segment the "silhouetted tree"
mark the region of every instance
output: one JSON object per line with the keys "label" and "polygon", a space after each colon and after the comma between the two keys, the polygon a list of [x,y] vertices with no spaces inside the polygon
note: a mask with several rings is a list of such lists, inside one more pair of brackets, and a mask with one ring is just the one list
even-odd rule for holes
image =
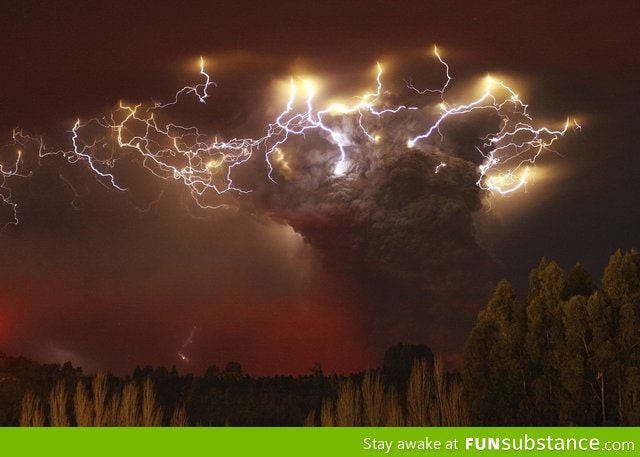
{"label": "silhouetted tree", "polygon": [[560,397],[559,367],[562,363],[560,346],[563,339],[562,312],[561,304],[563,292],[565,288],[565,273],[556,263],[543,258],[538,267],[533,269],[530,275],[528,301],[526,309],[527,321],[526,350],[530,358],[531,377],[528,388],[532,395],[533,401],[531,410],[532,416],[540,425],[557,423],[557,415]]}
{"label": "silhouetted tree", "polygon": [[471,332],[465,346],[463,380],[465,398],[470,406],[473,424],[542,425],[640,425],[640,257],[635,250],[624,253],[618,251],[612,255],[602,277],[602,290],[598,291],[582,264],[576,264],[567,276],[556,263],[543,258],[538,266],[531,271],[528,296],[524,312],[527,318],[518,325],[518,307],[509,284],[502,282]]}
{"label": "silhouetted tree", "polygon": [[587,309],[588,323],[592,336],[589,346],[589,365],[596,375],[597,388],[595,393],[600,403],[601,424],[606,424],[616,416],[614,389],[618,362],[616,354],[615,339],[615,324],[613,310],[600,293],[596,292],[589,299],[587,303]]}
{"label": "silhouetted tree", "polygon": [[384,354],[383,367],[383,374],[390,383],[395,385],[401,393],[405,391],[410,376],[414,361],[418,359],[425,359],[429,370],[433,370],[434,357],[431,349],[424,345],[405,344],[400,343],[389,348]]}
{"label": "silhouetted tree", "polygon": [[640,422],[640,281],[640,257],[635,249],[623,254],[618,250],[610,259],[609,263],[604,272],[602,282],[604,295],[610,306],[613,323],[616,328],[615,342],[616,350],[615,384],[617,401],[618,423],[626,425]]}
{"label": "silhouetted tree", "polygon": [[587,310],[588,298],[581,294],[572,297],[562,305],[562,320],[565,331],[563,348],[560,348],[562,362],[559,368],[560,382],[562,388],[558,421],[559,425],[595,425],[598,421],[597,412],[599,408],[597,384],[597,378],[590,364],[591,355],[592,335]]}
{"label": "silhouetted tree", "polygon": [[517,300],[512,286],[506,281],[501,281],[485,310],[480,312],[478,324],[473,328],[465,345],[464,354],[463,381],[465,399],[471,409],[473,423],[488,425],[507,425],[521,422],[529,409],[527,402],[527,368],[523,354],[525,327],[524,311]]}
{"label": "silhouetted tree", "polygon": [[581,296],[588,297],[598,289],[596,285],[582,263],[577,262],[567,275],[565,287],[562,296],[563,300],[568,300],[575,296]]}
{"label": "silhouetted tree", "polygon": [[228,379],[240,379],[242,376],[242,368],[239,362],[228,362],[225,367],[224,372],[224,377]]}

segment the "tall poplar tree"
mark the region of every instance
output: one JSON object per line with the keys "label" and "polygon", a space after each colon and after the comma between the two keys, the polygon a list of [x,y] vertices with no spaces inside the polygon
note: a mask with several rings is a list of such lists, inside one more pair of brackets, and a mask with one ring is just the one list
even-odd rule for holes
{"label": "tall poplar tree", "polygon": [[526,309],[527,323],[526,350],[531,362],[531,371],[530,388],[534,401],[532,409],[533,415],[540,425],[557,423],[561,390],[559,372],[559,367],[563,362],[560,347],[564,338],[564,331],[562,321],[562,295],[565,288],[565,274],[558,264],[543,257],[538,267],[533,269],[530,274],[528,303]]}
{"label": "tall poplar tree", "polygon": [[604,295],[609,303],[615,328],[614,340],[617,364],[614,377],[616,393],[617,411],[617,422],[621,425],[637,424],[640,420],[640,275],[640,259],[637,251],[633,250],[623,254],[619,249],[610,259],[609,263],[604,272],[602,282]]}
{"label": "tall poplar tree", "polygon": [[594,370],[590,366],[592,336],[587,313],[587,306],[588,298],[583,295],[575,295],[562,304],[562,320],[564,328],[564,338],[563,345],[560,349],[563,363],[559,366],[560,383],[562,387],[560,398],[558,425],[571,425],[592,426],[599,423],[598,411],[601,406],[597,399],[599,394],[598,384]]}
{"label": "tall poplar tree", "polygon": [[465,397],[473,415],[472,419],[473,423],[488,425],[508,425],[525,421],[529,406],[527,402],[526,368],[523,355],[525,324],[524,312],[511,285],[506,281],[501,281],[485,310],[480,312],[478,324],[474,327],[465,346],[464,357],[463,378]]}

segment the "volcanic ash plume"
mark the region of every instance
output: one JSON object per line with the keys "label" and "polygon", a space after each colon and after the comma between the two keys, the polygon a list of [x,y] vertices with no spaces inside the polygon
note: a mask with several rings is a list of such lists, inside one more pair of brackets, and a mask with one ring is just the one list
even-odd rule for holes
{"label": "volcanic ash plume", "polygon": [[509,194],[524,187],[537,158],[570,127],[568,120],[561,129],[536,127],[519,95],[501,81],[486,77],[480,93],[463,104],[449,102],[447,92],[452,79],[447,65],[433,49],[447,79],[440,89],[422,90],[409,83],[390,91],[383,86],[383,68],[380,64],[372,91],[340,102],[323,103],[312,80],[301,78],[289,80],[289,97],[258,134],[227,139],[206,133],[201,127],[175,120],[184,97],[205,106],[215,84],[205,70],[205,59],[200,60],[202,83],[182,88],[170,103],[134,104],[121,103],[110,113],[88,120],[77,120],[70,131],[70,144],[59,149],[46,147],[41,139],[14,129],[13,142],[3,148],[4,161],[0,166],[0,195],[11,215],[9,224],[20,223],[12,180],[29,179],[45,168],[58,175],[73,194],[73,206],[86,195],[76,172],[80,166],[104,186],[127,195],[137,208],[147,210],[162,198],[166,183],[185,190],[189,200],[206,212],[221,207],[243,208],[294,228],[321,256],[328,270],[360,290],[364,302],[356,304],[378,346],[409,340],[433,342],[451,337],[452,327],[463,335],[483,299],[493,270],[491,255],[485,250],[474,219],[489,194]]}
{"label": "volcanic ash plume", "polygon": [[337,121],[339,132],[352,140],[347,149],[347,164],[343,173],[335,174],[336,163],[340,158],[335,147],[324,132],[306,135],[305,141],[282,149],[274,162],[274,184],[261,188],[255,200],[257,206],[275,219],[290,225],[321,253],[331,271],[355,280],[366,292],[365,320],[370,323],[373,336],[381,346],[398,339],[404,341],[429,339],[444,322],[464,327],[475,313],[475,306],[468,310],[469,303],[481,296],[490,278],[492,260],[478,242],[473,215],[481,209],[485,191],[476,185],[478,178],[478,164],[443,149],[430,142],[410,149],[405,141],[418,126],[418,121],[434,113],[431,107],[424,108],[377,119],[374,142],[360,131],[357,117],[346,115]]}

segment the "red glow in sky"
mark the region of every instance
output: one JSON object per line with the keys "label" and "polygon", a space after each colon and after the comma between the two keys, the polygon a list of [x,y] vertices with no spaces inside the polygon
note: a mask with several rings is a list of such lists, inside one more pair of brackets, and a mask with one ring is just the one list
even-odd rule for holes
{"label": "red glow in sky", "polygon": [[[170,100],[176,89],[194,81],[193,63],[202,55],[211,62],[211,73],[218,84],[203,111],[183,109],[210,130],[232,133],[262,125],[267,98],[264,91],[276,79],[289,78],[291,69],[308,66],[348,80],[385,55],[399,61],[440,44],[458,80],[505,73],[522,80],[541,117],[558,118],[574,112],[589,120],[582,134],[564,142],[557,158],[572,173],[544,187],[545,198],[507,221],[465,219],[470,211],[457,211],[466,196],[451,200],[444,190],[427,220],[443,217],[451,263],[439,262],[434,250],[447,244],[439,238],[427,247],[416,240],[428,239],[422,226],[412,231],[400,223],[426,210],[411,198],[424,192],[424,183],[413,176],[409,165],[395,171],[400,177],[371,198],[394,209],[392,221],[368,212],[337,213],[301,200],[303,194],[287,187],[280,195],[257,189],[247,211],[196,212],[179,189],[168,189],[148,212],[138,212],[126,197],[75,174],[79,199],[59,181],[55,167],[42,167],[28,184],[17,183],[12,190],[27,201],[20,211],[21,223],[0,233],[0,352],[29,356],[43,362],[71,360],[89,370],[108,369],[125,374],[138,365],[177,365],[181,371],[203,371],[209,365],[237,361],[251,374],[302,373],[319,361],[326,371],[349,372],[380,364],[384,348],[398,342],[425,343],[454,362],[495,278],[506,276],[523,289],[528,271],[544,254],[568,267],[578,260],[599,268],[616,248],[639,247],[637,192],[639,162],[636,133],[640,48],[634,46],[637,14],[634,4],[587,1],[519,3],[499,1],[424,2],[403,0],[339,2],[223,2],[193,1],[169,6],[120,0],[77,7],[77,2],[10,1],[2,7],[0,47],[0,144],[9,143],[13,127],[20,126],[54,144],[66,141],[76,119],[103,115],[121,100]],[[477,255],[475,239],[459,227],[477,228],[491,262]],[[176,354],[195,325],[188,366]],[[141,196],[154,195],[158,188],[132,175]],[[434,275],[406,278],[415,264]],[[296,203],[289,215],[282,209],[287,199]],[[406,78],[417,77],[408,63]],[[375,223],[363,229],[362,216]],[[289,222],[305,236],[294,234]],[[456,126],[463,138],[466,126]],[[236,62],[243,71],[230,70]]]}

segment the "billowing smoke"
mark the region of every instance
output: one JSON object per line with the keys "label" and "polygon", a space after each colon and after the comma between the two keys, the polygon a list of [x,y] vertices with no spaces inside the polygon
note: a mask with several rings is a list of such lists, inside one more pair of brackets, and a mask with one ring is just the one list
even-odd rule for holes
{"label": "billowing smoke", "polygon": [[[298,296],[314,301],[313,315],[319,317],[318,302],[338,320],[358,316],[353,331],[371,353],[379,353],[396,342],[425,342],[446,357],[458,354],[464,338],[494,279],[495,262],[476,223],[491,188],[515,190],[525,182],[528,164],[563,131],[537,130],[526,123],[531,119],[516,94],[501,83],[496,83],[502,98],[492,95],[490,80],[484,94],[460,113],[445,101],[444,89],[423,93],[399,83],[389,93],[378,80],[377,91],[348,100],[346,108],[327,109],[312,107],[312,90],[282,103],[258,134],[226,139],[186,120],[177,122],[183,97],[193,97],[194,106],[205,105],[213,84],[202,68],[204,82],[183,88],[171,103],[121,104],[108,114],[76,122],[65,145],[58,149],[20,131],[14,131],[13,142],[4,148],[0,192],[10,224],[22,224],[29,209],[54,202],[57,209],[39,211],[43,220],[53,220],[59,209],[116,213],[113,195],[132,203],[131,211],[162,211],[178,194],[199,215],[238,210],[288,226],[301,235],[325,269],[315,279],[342,290],[332,304],[330,290],[317,294],[318,283]],[[217,239],[196,263],[186,253],[167,256],[173,262],[184,257],[185,266],[214,274],[188,288],[190,294],[209,294],[204,301],[243,309],[243,315],[268,316],[267,310],[237,305],[242,299],[241,280],[225,281],[217,270],[227,274],[237,262],[241,271],[257,268],[251,257],[231,262],[218,255],[226,241]],[[273,290],[247,301],[276,303],[276,285],[292,284],[290,268],[271,269]],[[253,88],[239,106],[270,105]],[[269,261],[282,263],[282,255],[267,254],[258,269],[268,269]],[[488,177],[482,166],[507,164],[499,173]],[[442,120],[433,134],[417,142],[409,141]],[[97,183],[111,190],[110,197],[92,196]],[[203,117],[194,107],[186,110],[187,119]],[[238,239],[244,231],[236,229],[229,239],[250,247]],[[148,245],[133,237],[129,242],[139,250]],[[240,224],[243,217],[227,216],[228,224]],[[198,276],[181,270],[190,285]],[[220,262],[216,267],[200,265],[203,261]],[[264,237],[264,247],[276,239],[271,235]],[[30,203],[19,207],[19,197]],[[198,245],[206,235],[190,242]],[[247,123],[256,123],[255,112]]]}
{"label": "billowing smoke", "polygon": [[[421,125],[436,115],[432,107],[426,106],[419,110],[377,119],[374,143],[359,131],[356,115],[335,120],[339,130],[354,141],[346,150],[348,166],[343,176],[334,173],[338,152],[327,135],[314,133],[283,149],[281,160],[275,162],[275,184],[263,187],[254,199],[255,205],[273,218],[289,225],[319,252],[333,274],[344,275],[359,284],[367,298],[363,318],[368,324],[372,343],[379,349],[396,341],[425,341],[436,346],[437,351],[450,351],[460,344],[459,335],[467,329],[487,289],[494,266],[490,255],[482,246],[474,215],[483,209],[484,192],[476,185],[480,155],[464,148],[463,144],[471,145],[472,141],[458,134],[458,151],[430,142],[418,148],[409,148],[406,141]],[[475,157],[475,162],[463,157]]]}

